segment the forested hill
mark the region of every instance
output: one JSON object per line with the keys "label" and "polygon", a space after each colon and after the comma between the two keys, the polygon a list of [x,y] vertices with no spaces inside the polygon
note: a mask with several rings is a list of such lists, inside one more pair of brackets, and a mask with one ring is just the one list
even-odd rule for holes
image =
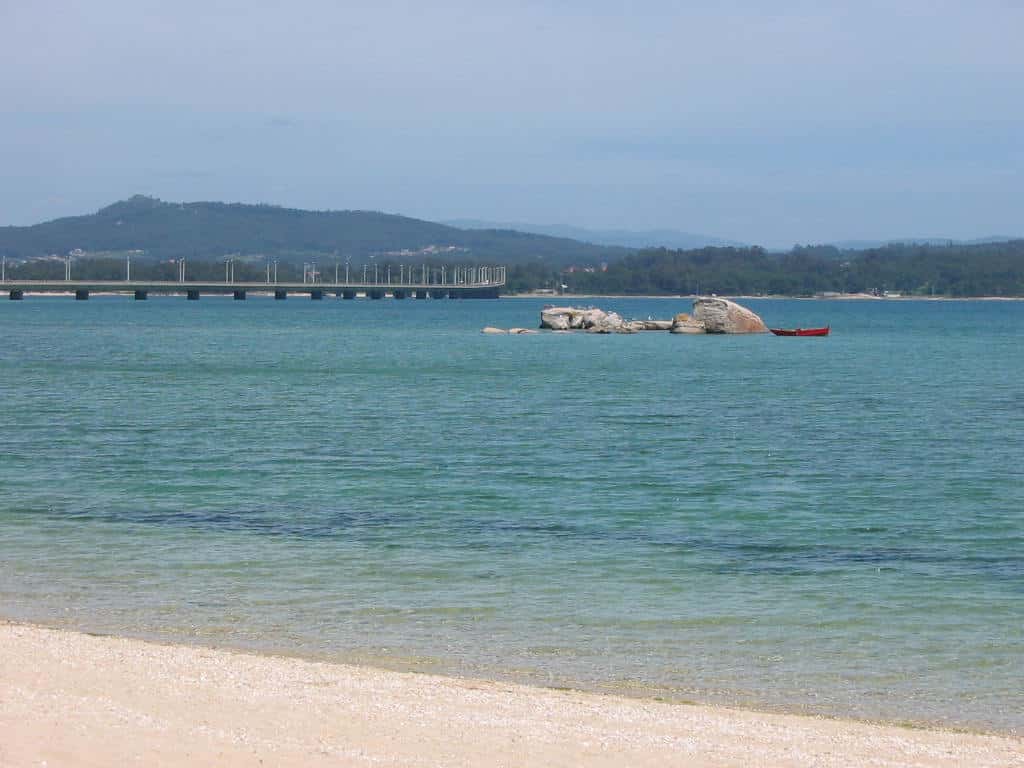
{"label": "forested hill", "polygon": [[83,250],[86,258],[76,260],[76,275],[116,279],[125,265],[119,254],[130,251],[138,275],[175,274],[166,261],[184,256],[202,272],[228,254],[240,257],[242,273],[257,278],[268,258],[280,259],[284,273],[298,275],[303,262],[366,264],[371,257],[393,269],[416,263],[501,263],[509,266],[508,290],[565,289],[573,293],[679,294],[693,293],[803,295],[889,291],[910,295],[965,296],[1024,296],[1024,240],[973,244],[896,244],[864,250],[848,250],[829,245],[796,247],[787,253],[770,253],[759,247],[711,247],[685,250],[649,249],[639,251],[511,230],[466,229],[395,215],[364,211],[307,211],[268,206],[208,202],[172,203],[138,195],[89,215],[60,219],[28,227],[0,227],[0,255],[7,256],[6,275],[20,278],[62,277],[63,265],[45,256]]}
{"label": "forested hill", "polygon": [[404,251],[407,262],[433,258],[455,261],[487,261],[511,264],[531,262],[555,266],[612,261],[632,252],[628,249],[595,245],[567,239],[505,230],[468,230],[397,215],[365,211],[308,211],[265,205],[229,204],[213,202],[172,203],[138,195],[89,215],[65,218],[25,227],[0,227],[0,253],[14,259],[26,259],[79,249],[93,254],[138,250],[157,260],[181,257],[213,259],[229,254],[271,257],[293,262],[320,257],[362,259]]}
{"label": "forested hill", "polygon": [[907,295],[933,296],[1024,296],[1024,239],[1004,242],[969,245],[916,245],[898,244],[861,251],[840,251],[832,246],[798,247],[785,254],[770,254],[760,248],[708,248],[693,250],[645,250],[610,265],[606,271],[575,271],[562,277],[572,292],[655,294],[742,294],[811,295],[829,292],[854,293],[896,292]]}

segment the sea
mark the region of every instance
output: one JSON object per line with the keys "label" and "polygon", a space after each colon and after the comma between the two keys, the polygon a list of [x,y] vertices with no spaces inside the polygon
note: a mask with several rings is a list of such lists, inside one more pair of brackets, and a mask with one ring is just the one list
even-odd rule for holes
{"label": "sea", "polygon": [[[544,299],[367,301],[153,297],[94,296],[88,301],[34,296],[0,305],[0,617],[85,631],[651,698],[1018,734],[1024,724],[1024,301],[742,300],[773,326],[831,326],[831,337],[539,334],[483,336],[482,326],[536,328]],[[636,318],[667,318],[690,309],[690,299],[591,298],[573,300]]]}

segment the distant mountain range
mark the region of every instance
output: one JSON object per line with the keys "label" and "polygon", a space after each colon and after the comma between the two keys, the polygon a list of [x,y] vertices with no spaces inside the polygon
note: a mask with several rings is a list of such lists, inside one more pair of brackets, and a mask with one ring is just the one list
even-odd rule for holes
{"label": "distant mountain range", "polygon": [[748,244],[737,241],[671,229],[639,230],[611,229],[590,229],[568,225],[542,225],[519,222],[495,222],[467,219],[458,219],[443,222],[448,225],[465,229],[486,230],[512,230],[570,239],[594,244],[639,249],[651,247],[662,247],[676,249],[685,249],[728,246],[743,247]]}
{"label": "distant mountain range", "polygon": [[[138,195],[87,215],[63,218],[30,226],[0,227],[0,253],[10,259],[31,259],[80,249],[90,255],[110,255],[133,250],[142,259],[164,260],[181,257],[215,260],[229,254],[256,260],[271,258],[298,265],[307,260],[335,261],[379,259],[395,263],[490,262],[556,269],[614,263],[639,250],[650,247],[685,250],[709,247],[747,247],[736,241],[669,229],[636,231],[612,229],[594,230],[571,226],[462,220],[439,223],[372,211],[310,211],[273,206],[211,202],[175,203]],[[847,241],[825,244],[835,258],[843,251],[867,250],[892,244],[973,245],[1010,241],[1010,237],[990,237],[968,241],[928,238]]]}
{"label": "distant mountain range", "polygon": [[[543,225],[520,222],[498,222],[470,219],[456,219],[443,222],[448,225],[465,229],[487,229],[510,230],[572,239],[593,244],[624,247],[638,250],[646,248],[692,249],[708,247],[748,247],[753,244],[713,236],[670,229],[636,230],[614,229],[591,229],[567,225]],[[975,245],[1013,241],[1021,238],[1013,236],[990,236],[966,240],[934,237],[875,239],[833,241],[814,244],[830,246],[842,251],[857,251],[883,247],[894,244],[949,245]],[[788,252],[790,248],[770,248],[774,252]]]}
{"label": "distant mountain range", "polygon": [[53,254],[64,254],[78,248],[90,254],[141,251],[140,257],[160,260],[180,257],[214,259],[230,254],[254,257],[271,257],[294,263],[313,258],[360,261],[375,257],[410,264],[424,261],[491,262],[514,264],[540,263],[556,267],[614,261],[630,253],[632,249],[587,243],[568,238],[500,229],[464,229],[402,216],[368,211],[309,211],[272,206],[210,202],[174,203],[137,195],[88,215],[63,218],[35,225],[0,227],[0,253],[10,258],[28,259]]}

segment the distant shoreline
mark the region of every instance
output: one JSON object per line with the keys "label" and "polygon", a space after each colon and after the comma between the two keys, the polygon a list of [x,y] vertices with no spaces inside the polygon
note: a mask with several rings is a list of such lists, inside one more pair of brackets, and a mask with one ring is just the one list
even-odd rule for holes
{"label": "distant shoreline", "polygon": [[[748,300],[763,300],[842,301],[891,301],[895,302],[914,301],[939,302],[966,301],[1005,301],[1009,302],[1024,301],[1024,297],[984,296],[959,297],[937,296],[876,296],[869,294],[847,294],[832,296],[751,295],[739,294],[717,294],[724,298]],[[599,294],[595,293],[575,294],[529,293],[502,294],[500,298],[523,299],[538,299],[542,298],[554,300],[595,299],[678,299],[693,300],[702,296],[709,296],[714,294],[695,294],[683,295],[661,294]]]}

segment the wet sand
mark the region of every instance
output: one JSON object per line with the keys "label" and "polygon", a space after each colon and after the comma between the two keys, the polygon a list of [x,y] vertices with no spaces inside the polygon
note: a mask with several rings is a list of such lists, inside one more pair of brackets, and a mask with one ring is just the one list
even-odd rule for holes
{"label": "wet sand", "polygon": [[225,766],[812,766],[1024,766],[1024,742],[1010,737],[903,728],[895,726],[648,701],[456,678],[448,678],[180,645],[167,645],[3,622],[0,626],[0,766],[218,765]]}

